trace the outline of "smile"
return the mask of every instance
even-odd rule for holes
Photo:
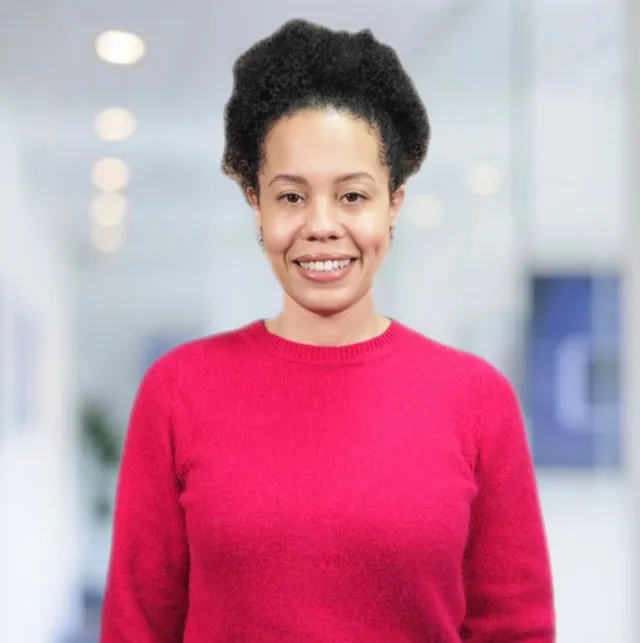
[[[303,277],[311,281],[325,283],[337,281],[345,277],[355,262],[356,258],[342,259],[316,261],[293,261],[298,268]]]
[[[346,259],[344,260],[311,261],[307,262],[296,262],[305,270],[317,272],[326,272],[335,271],[346,267],[351,263],[352,259]]]

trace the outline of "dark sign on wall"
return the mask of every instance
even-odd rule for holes
[[[621,462],[620,339],[620,279],[616,276],[576,275],[534,277],[532,287],[533,297],[528,349],[524,403],[530,431],[533,454],[537,467],[574,468],[617,468]]]

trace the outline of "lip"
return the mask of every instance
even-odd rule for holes
[[[308,254],[299,256],[294,259],[294,262],[298,263],[302,262],[323,261],[333,261],[352,260],[357,258],[356,256],[348,254],[317,253]]]
[[[303,257],[301,260],[295,260],[294,264],[302,277],[311,283],[329,285],[342,281],[353,269],[357,261],[357,258],[342,255],[338,260],[338,255],[313,255],[314,259],[307,259]],[[349,262],[345,267],[335,270],[325,272],[321,271],[308,270],[303,267],[300,262],[314,261],[347,260],[348,258]]]

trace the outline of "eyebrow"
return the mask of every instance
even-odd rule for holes
[[[359,179],[366,179],[375,182],[375,178],[370,174],[366,172],[353,172],[336,177],[332,183],[337,184]],[[301,185],[308,185],[308,181],[303,176],[290,174],[278,174],[269,182],[269,186],[279,181],[284,181]]]

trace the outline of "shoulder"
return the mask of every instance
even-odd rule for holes
[[[449,401],[456,419],[456,424],[475,461],[478,457],[484,462],[502,462],[508,460],[510,455],[527,458],[528,440],[523,412],[515,388],[506,376],[487,360],[474,354],[445,345],[407,329],[406,333],[411,336],[411,350],[406,352],[406,359],[414,374],[420,371],[434,373],[428,381],[439,387],[439,395]]]
[[[406,358],[413,368],[420,368],[438,371],[440,376],[447,380],[452,379],[460,389],[469,389],[478,393],[496,395],[507,394],[513,390],[506,376],[487,360],[475,354],[440,342],[426,336],[415,330],[398,323],[404,338]]]
[[[152,388],[165,388],[170,386],[174,388],[182,383],[191,384],[198,382],[202,382],[205,377],[223,373],[230,369],[236,368],[243,356],[250,352],[250,345],[246,340],[257,321],[246,326],[205,336],[176,346],[155,360],[148,369],[143,379],[143,385]]]
[[[406,327],[402,327],[405,349],[402,357],[403,365],[412,378],[437,388],[440,397],[447,400],[464,426],[478,434],[495,430],[520,418],[521,413],[519,400],[514,387],[510,381],[499,369],[484,358],[477,355],[436,341]]]
[[[444,344],[404,327],[403,332],[405,349],[400,357],[408,379],[418,383],[418,390],[425,399],[436,399],[454,421],[452,425],[471,461],[476,464],[478,457],[494,459],[494,453],[511,444],[522,445],[524,433],[520,405],[514,388],[508,378],[486,359],[472,353]]]

